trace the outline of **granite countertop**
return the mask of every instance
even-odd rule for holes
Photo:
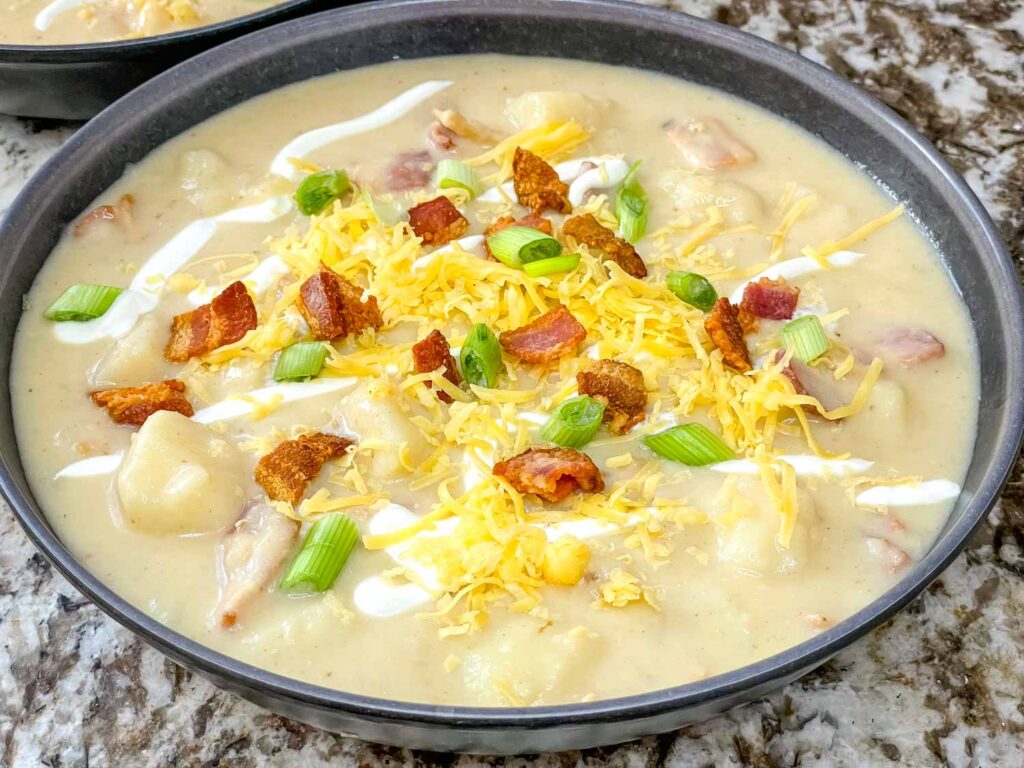
[[[908,609],[810,675],[766,699],[679,732],[618,747],[541,757],[540,763],[553,766],[586,764],[702,766],[1024,766],[1024,483],[1021,464],[998,506],[953,566]],[[474,765],[500,762],[502,758],[447,757],[362,743],[281,718],[223,692],[163,658],[99,612],[52,570],[5,509],[0,510],[0,767],[169,766]],[[886,2],[767,0],[672,0],[662,4],[748,30],[826,65],[875,94],[914,125],[961,170],[994,216],[1019,265],[1024,262],[1024,2],[993,0]],[[28,176],[74,132],[74,125],[0,117],[0,213],[6,208]]]

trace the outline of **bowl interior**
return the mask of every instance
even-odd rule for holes
[[[751,36],[677,14],[601,0],[499,2],[495,0],[427,0],[361,6],[308,17],[236,40],[160,75],[94,119],[30,182],[0,230],[4,259],[0,273],[0,447],[3,461],[2,488],[32,537],[74,582],[120,620],[181,659],[212,674],[251,678],[264,686],[328,706],[384,708],[397,717],[484,719],[518,725],[621,715],[687,705],[795,673],[821,661],[903,605],[949,563],[997,496],[1019,448],[1022,424],[1021,383],[1023,317],[1016,273],[981,205],[930,146],[880,104],[822,68]],[[287,680],[220,656],[176,635],[117,598],[76,562],[50,532],[25,480],[12,427],[9,384],[10,352],[24,294],[58,238],[61,228],[122,174],[125,167],[198,122],[255,95],[311,77],[393,59],[484,52],[568,57],[636,67],[676,76],[732,94],[798,124],[847,156],[903,202],[934,244],[969,309],[978,341],[982,388],[975,450],[961,497],[931,551],[900,584],[854,616],[811,641],[755,665],[708,680],[629,699],[529,710],[444,709],[388,703]]]

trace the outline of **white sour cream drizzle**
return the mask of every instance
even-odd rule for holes
[[[867,506],[909,506],[934,504],[954,499],[960,495],[961,488],[957,483],[944,479],[923,481],[914,485],[876,486],[857,494],[856,503]]]
[[[742,301],[744,288],[750,283],[756,282],[763,278],[775,279],[782,278],[791,279],[812,272],[822,270],[821,265],[814,259],[802,256],[776,263],[739,285],[730,296],[730,301],[734,304],[738,304]],[[839,251],[827,257],[827,261],[834,267],[842,267],[849,266],[864,257],[864,254],[851,251]]]
[[[835,477],[861,473],[871,468],[875,462],[859,458],[841,459],[825,459],[810,455],[781,455],[774,457],[793,467],[798,477]],[[758,475],[761,465],[749,459],[739,459],[715,463],[705,468],[721,473],[743,475]]]
[[[301,135],[294,139],[278,152],[271,164],[270,171],[275,174],[291,180],[297,180],[302,174],[289,162],[289,158],[301,158],[326,145],[344,138],[380,128],[400,118],[412,109],[435,94],[452,85],[452,81],[426,81],[406,91],[372,112],[343,122],[317,128]]]
[[[36,16],[34,20],[34,26],[39,31],[47,31],[58,16],[68,11],[84,5],[87,0],[55,0],[43,8]]]
[[[286,196],[279,196],[254,205],[231,210],[216,216],[193,221],[177,233],[144,263],[128,287],[101,317],[86,322],[60,322],[54,324],[54,334],[59,341],[69,344],[88,344],[104,338],[118,339],[130,332],[140,317],[153,310],[168,279],[190,261],[213,236],[221,223],[265,223],[277,220],[292,209],[292,201]]]
[[[577,177],[569,187],[568,198],[574,207],[581,205],[584,201],[586,194],[590,191],[596,190],[611,189],[619,186],[628,174],[630,166],[623,160],[619,158],[611,158],[598,164],[598,167],[587,170]]]
[[[562,182],[574,184],[570,188],[569,197],[574,206],[580,204],[587,189],[607,188],[618,185],[628,172],[629,166],[620,158],[613,156],[594,156],[570,160],[557,164],[554,169]],[[492,188],[479,195],[478,200],[485,202],[498,203],[516,199],[514,183],[510,181]],[[589,177],[594,181],[587,181],[586,187],[581,187],[578,192],[578,200],[574,200],[572,190],[576,183]],[[616,182],[611,182],[620,166],[626,168]],[[599,167],[584,171],[584,164],[592,164]]]
[[[203,425],[247,415],[264,403],[279,396],[281,404],[314,397],[354,386],[357,381],[354,377],[320,379],[309,382],[290,382],[254,390],[245,394],[228,398],[195,413],[191,419]],[[85,477],[109,474],[117,470],[123,458],[123,451],[113,454],[91,457],[64,467],[55,474],[54,479],[65,477]]]

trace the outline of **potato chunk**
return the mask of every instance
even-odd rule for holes
[[[118,475],[117,486],[125,523],[141,532],[169,534],[194,534],[224,529],[235,521],[247,496],[248,474],[244,455],[214,431],[175,412],[159,411],[149,417],[134,437]]]
[[[164,374],[170,370],[163,359],[162,353],[166,330],[153,315],[144,316],[131,332],[115,342],[90,371],[89,381],[92,386],[98,388],[135,386],[168,377]]]
[[[523,130],[542,126],[550,123],[574,120],[584,127],[594,128],[605,105],[580,94],[566,91],[531,91],[509,99],[506,106],[506,116],[518,129]]]
[[[365,469],[372,478],[379,480],[391,479],[407,474],[398,455],[404,443],[409,460],[414,464],[419,464],[428,456],[431,447],[423,438],[422,433],[410,420],[411,415],[399,410],[391,401],[391,395],[386,389],[375,389],[363,384],[344,397],[333,410],[337,426],[344,432],[357,434],[360,443],[369,442],[377,446],[366,461]]]

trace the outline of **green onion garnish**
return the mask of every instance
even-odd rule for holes
[[[280,581],[280,588],[291,591],[305,591],[324,592],[332,586],[360,537],[357,526],[347,515],[336,513],[319,519],[313,524],[305,538],[299,552]]]
[[[100,317],[108,310],[116,298],[122,293],[122,288],[93,284],[77,284],[67,288],[55,302],[45,311],[44,316],[47,320],[62,322],[67,321],[83,322]]]
[[[463,343],[460,353],[460,361],[463,377],[468,383],[489,388],[493,386],[502,367],[501,349],[498,340],[488,326],[479,322],[473,327]]]
[[[667,275],[667,284],[670,291],[683,301],[703,311],[710,311],[718,299],[717,291],[707,279],[698,274],[685,271],[673,271]]]
[[[786,323],[781,330],[780,334],[783,347],[792,353],[795,358],[806,363],[810,363],[828,351],[830,344],[822,324],[818,316],[814,315],[806,315]]]
[[[300,212],[304,215],[315,215],[321,212],[336,199],[345,194],[350,188],[348,176],[344,171],[332,170],[326,170],[311,174],[302,181],[296,190],[295,199]]]
[[[524,264],[558,257],[562,251],[562,245],[552,237],[536,229],[523,226],[511,226],[487,237],[487,246],[494,257],[511,267],[522,268]]]
[[[659,456],[691,466],[703,466],[734,458],[734,453],[719,437],[698,422],[676,426],[655,434],[643,438],[643,443]]]
[[[524,272],[529,276],[534,278],[554,273],[567,272],[573,271],[578,267],[580,260],[580,254],[566,254],[557,257],[528,262],[523,265]]]
[[[480,191],[480,185],[475,172],[467,163],[458,160],[448,159],[443,159],[438,162],[436,173],[436,183],[439,189],[460,188],[465,190],[474,198]]]
[[[540,434],[546,440],[565,447],[580,448],[591,440],[599,428],[603,418],[605,409],[604,404],[588,396],[584,395],[566,400],[555,409]]]
[[[646,232],[648,221],[648,203],[644,189],[635,178],[642,161],[637,161],[631,168],[618,191],[615,202],[615,215],[619,222],[619,228],[621,235],[627,242],[634,244],[642,238]]]
[[[360,193],[363,200],[370,209],[373,215],[381,225],[388,227],[395,226],[405,218],[405,211],[394,203],[380,198],[376,198],[365,189],[361,189]]]
[[[308,341],[294,344],[283,350],[279,357],[274,373],[274,379],[279,382],[290,381],[305,381],[318,376],[322,369],[328,353],[327,347],[320,341]]]

